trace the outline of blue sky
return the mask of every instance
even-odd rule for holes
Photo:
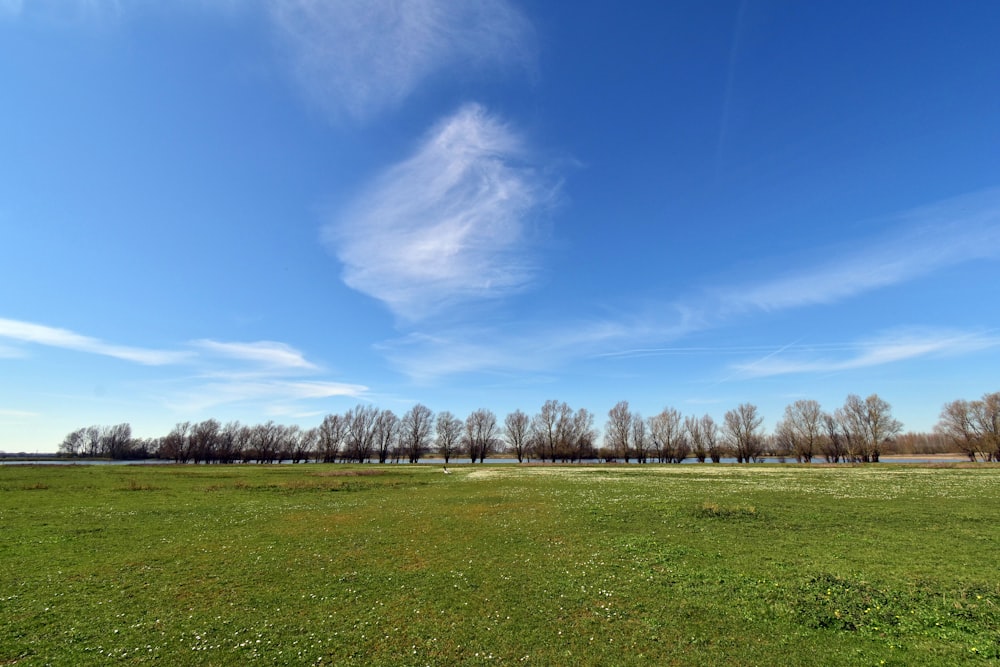
[[[945,402],[1000,390],[1000,85],[1000,5],[989,2],[627,2],[300,0],[0,0],[0,450],[51,451],[75,427],[129,421],[138,436],[162,436],[178,421],[218,418],[316,425],[325,414],[368,402],[403,413],[416,402],[463,416],[476,408],[534,413],[550,397],[594,411],[599,427],[619,399],[648,417],[668,406],[718,418],[743,401],[757,404],[770,428],[792,401],[810,397],[832,411],[851,393],[881,395],[909,430],[929,430]]]

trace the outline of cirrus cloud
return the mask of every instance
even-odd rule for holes
[[[305,359],[300,351],[286,344],[272,341],[240,342],[225,342],[203,339],[192,343],[197,347],[214,354],[229,358],[256,363],[268,367],[285,370],[316,370],[317,366]]]
[[[822,262],[817,262],[805,269],[758,283],[720,291],[720,313],[738,313],[753,309],[772,311],[841,301],[863,293],[907,282],[950,266],[981,259],[994,260],[1000,256],[1000,188],[991,188],[920,207],[894,216],[894,221],[901,229],[882,239],[858,239],[857,244],[863,249]]]
[[[1000,346],[1000,338],[990,333],[907,327],[887,332],[868,340],[849,344],[812,346],[794,344],[785,346],[755,361],[733,366],[743,377],[765,377],[788,374],[841,372],[928,357],[940,357],[966,354]]]
[[[172,409],[183,412],[198,412],[222,406],[244,405],[257,406],[269,414],[290,414],[302,411],[304,405],[315,405],[324,399],[359,397],[366,393],[369,388],[363,385],[330,381],[279,380],[249,377],[228,379],[224,378],[193,385],[182,392],[178,392],[168,399],[167,403]]]
[[[530,156],[521,139],[507,125],[478,105],[468,104],[436,126],[411,157],[387,169],[353,204],[342,218],[325,229],[325,238],[344,265],[343,280],[349,286],[383,302],[396,314],[408,320],[419,319],[456,303],[503,296],[526,287],[536,272],[529,241],[532,219],[551,203],[558,187],[525,160]]]
[[[150,366],[157,366],[179,363],[190,359],[189,353],[182,352],[133,347],[108,343],[99,339],[83,335],[64,329],[29,322],[0,318],[0,337],[19,342],[73,350],[106,356]]]
[[[437,73],[458,67],[479,69],[531,60],[533,36],[530,24],[517,9],[504,0],[409,0],[402,2],[391,0],[274,0],[269,3],[270,15],[290,55],[295,77],[306,93],[327,111],[336,115],[345,113],[357,119],[365,119],[404,100],[426,79]]]
[[[188,342],[185,350],[167,350],[119,345],[64,329],[30,322],[0,318],[0,341],[12,341],[12,348],[0,343],[0,358],[20,358],[23,345],[34,345],[108,357],[148,367],[167,367],[180,365],[197,371],[194,376],[171,377],[164,379],[160,374],[171,371],[146,372],[139,384],[173,410],[194,411],[228,405],[259,406],[261,410],[273,412],[276,405],[288,413],[301,412],[304,406],[313,408],[329,399],[363,396],[369,389],[364,385],[321,378],[303,380],[303,376],[316,376],[326,374],[322,367],[308,360],[301,351],[287,344],[275,341],[229,342],[205,339]],[[23,411],[16,414],[8,409],[5,416],[24,416]]]

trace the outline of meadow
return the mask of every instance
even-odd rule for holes
[[[315,664],[355,665],[949,665],[1000,661],[1000,502],[1000,468],[989,466],[734,466],[720,465],[650,466],[457,466],[446,476],[439,467],[337,465],[255,466],[0,466],[0,665],[170,664],[174,665]]]

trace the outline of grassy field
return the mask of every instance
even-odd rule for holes
[[[868,467],[724,466],[457,466],[449,476],[425,466],[0,466],[0,665],[160,664],[591,665],[896,665],[984,663],[1000,660],[1000,502],[1000,469],[986,466],[925,468],[881,465]]]

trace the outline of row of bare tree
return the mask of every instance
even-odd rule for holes
[[[76,430],[67,435],[58,448],[59,455],[97,458],[130,459],[146,459],[154,453],[155,443],[131,437],[132,431],[129,423],[108,426],[92,426]]]
[[[788,405],[772,434],[765,434],[758,408],[747,402],[726,413],[720,425],[709,415],[684,415],[670,406],[646,420],[623,400],[609,411],[601,445],[592,413],[555,400],[546,401],[534,416],[515,409],[501,423],[490,409],[476,410],[462,420],[446,410],[437,414],[419,403],[400,417],[390,410],[361,404],[343,413],[327,415],[318,427],[306,429],[269,422],[257,425],[223,424],[213,419],[198,423],[182,422],[164,437],[144,440],[132,438],[129,424],[80,429],[68,435],[58,449],[61,455],[120,458],[156,457],[181,462],[374,462],[417,462],[433,452],[448,462],[459,456],[483,463],[491,453],[506,451],[520,462],[530,459],[567,462],[598,459],[608,461],[677,463],[690,459],[718,462],[728,456],[743,464],[772,456],[806,462],[821,458],[828,462],[878,462],[885,448],[901,433],[901,423],[892,417],[890,405],[876,394],[863,398],[852,394],[832,413],[824,411],[816,400],[800,400]],[[934,436],[974,459],[1000,460],[1000,392],[976,401],[957,400],[945,406]],[[911,441],[932,436],[908,434]]]
[[[800,462],[809,462],[821,456],[828,462],[878,462],[884,446],[901,431],[901,423],[892,417],[890,405],[875,394],[863,399],[853,394],[848,396],[843,407],[831,413],[824,412],[816,400],[800,400],[788,406],[773,435],[767,436],[762,429],[763,418],[754,404],[745,403],[725,413],[723,423],[719,426],[711,416],[682,416],[675,408],[667,407],[659,414],[645,420],[637,413],[631,412],[626,401],[619,402],[609,413],[604,442],[607,455],[629,461],[632,455],[640,464],[652,459],[661,462],[680,462],[692,456],[700,462],[719,462],[723,456],[732,456],[740,463],[760,460],[764,456],[793,457]]]

